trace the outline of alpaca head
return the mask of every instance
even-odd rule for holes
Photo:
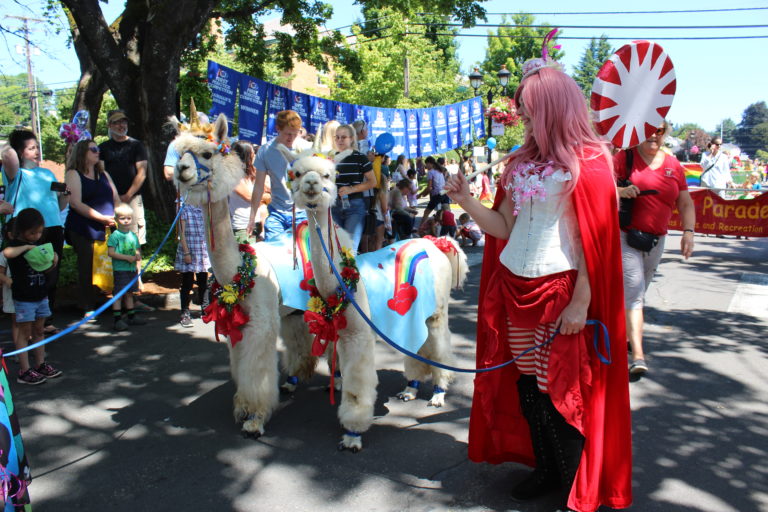
[[[325,210],[334,204],[337,193],[335,182],[336,174],[335,163],[312,150],[308,150],[296,155],[283,145],[277,147],[291,166],[289,172],[293,176],[291,186],[293,199],[297,207],[309,210]]]
[[[227,197],[244,176],[244,164],[235,151],[230,151],[227,121],[225,114],[220,114],[211,130],[203,132],[186,129],[174,116],[170,121],[179,133],[172,143],[180,156],[174,170],[174,181],[182,197],[187,196],[187,201],[198,206],[209,201],[216,202]]]

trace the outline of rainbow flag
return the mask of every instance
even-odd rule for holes
[[[688,186],[700,186],[701,184],[702,166],[698,163],[687,162],[682,164],[685,170],[685,175],[686,181]]]

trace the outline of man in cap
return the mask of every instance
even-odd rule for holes
[[[146,178],[147,168],[147,152],[144,144],[140,141],[128,136],[128,118],[123,110],[111,110],[108,115],[108,132],[110,139],[99,145],[101,159],[104,163],[105,170],[111,177],[122,202],[130,205],[134,212],[134,217],[131,229],[137,236],[141,245],[146,244],[146,226],[141,188]]]

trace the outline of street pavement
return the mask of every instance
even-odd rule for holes
[[[328,374],[322,363],[316,376],[290,396],[284,395],[262,438],[243,439],[231,416],[233,387],[229,377],[227,347],[214,341],[213,328],[198,319],[190,330],[179,327],[176,308],[142,315],[150,322],[126,334],[112,332],[110,315],[49,345],[49,359],[64,370],[65,375],[36,388],[11,384],[34,477],[30,489],[35,511],[440,511],[502,511],[543,512],[557,509],[554,497],[526,503],[515,502],[509,495],[510,486],[528,471],[518,464],[488,465],[469,462],[465,451],[472,392],[472,376],[458,374],[442,409],[428,407],[426,389],[414,402],[402,403],[395,396],[404,386],[403,357],[382,342],[376,348],[379,383],[374,425],[363,437],[364,450],[356,454],[336,450],[342,431],[327,392]],[[631,385],[634,432],[634,511],[768,512],[768,363],[768,348],[765,339],[768,299],[768,239],[742,240],[697,236],[695,256],[688,262],[681,261],[678,236],[671,234],[657,278],[648,293],[646,343],[650,373]],[[450,323],[458,365],[472,368],[481,248],[467,248],[473,270],[465,288],[453,293]],[[56,322],[75,321],[74,315],[63,315]],[[12,375],[18,366],[9,360]]]

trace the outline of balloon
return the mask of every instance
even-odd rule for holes
[[[492,150],[496,147],[497,143],[496,139],[493,137],[489,137],[486,142],[486,146],[490,149]]]
[[[700,150],[698,147],[699,146],[694,145],[690,150],[690,153],[694,155],[698,154]]]
[[[386,132],[379,135],[376,140],[374,146],[375,150],[377,154],[385,154],[392,150],[395,144],[395,140],[393,134]]]
[[[83,131],[86,127],[88,122],[89,116],[89,112],[86,110],[81,110],[76,113],[72,119],[72,123],[78,126]]]
[[[77,142],[82,137],[82,132],[78,126],[74,123],[62,123],[59,129],[59,133],[60,137],[68,143],[73,144]]]

